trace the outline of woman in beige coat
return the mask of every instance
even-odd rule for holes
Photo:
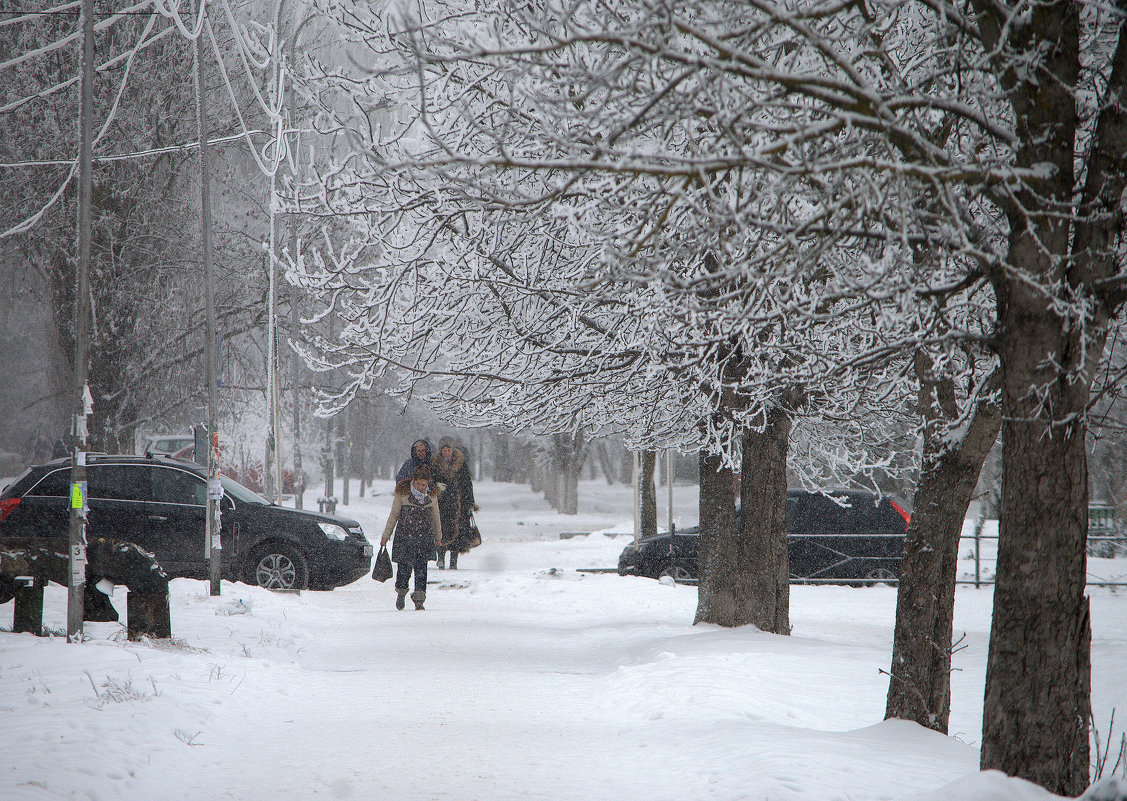
[[[401,480],[396,484],[392,508],[380,542],[383,547],[395,534],[391,557],[398,566],[395,584],[397,594],[396,609],[403,610],[411,576],[414,572],[414,591],[411,595],[416,610],[423,610],[426,593],[427,563],[436,558],[436,548],[442,538],[441,520],[438,505],[439,486],[431,481],[431,472],[429,466],[421,465],[415,469],[410,479]]]

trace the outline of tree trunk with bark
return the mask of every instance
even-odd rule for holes
[[[606,441],[599,443],[595,450],[602,473],[608,485],[614,485],[616,478],[616,468],[608,450]]]
[[[750,512],[741,516],[739,563],[746,572],[747,585],[742,602],[747,620],[765,632],[789,635],[789,562],[786,514],[787,478],[786,471],[791,419],[783,410],[776,408],[767,412],[767,424],[762,432],[748,430],[743,433],[740,485],[741,508]]]
[[[554,499],[550,501],[553,507],[563,514],[573,515],[578,513],[578,482],[586,456],[586,444],[580,431],[572,435],[558,434],[553,436],[552,459],[552,472],[554,476]]]
[[[1060,795],[1078,796],[1088,784],[1090,697],[1090,623],[1086,587],[1087,483],[1085,410],[1090,376],[1069,375],[1086,350],[1075,328],[1063,324],[1034,290],[1011,284],[1001,307],[1001,352],[1003,370],[1002,477],[1001,510],[994,605],[986,678],[981,766],[1024,778]]]
[[[657,534],[657,513],[655,480],[656,458],[656,451],[646,450],[641,453],[641,466],[639,478],[640,520],[640,533],[642,537],[651,536]]]
[[[744,513],[739,523],[735,514],[735,482],[731,469],[721,467],[719,457],[702,457],[700,463],[700,575],[698,606],[695,621],[728,626],[754,625],[769,633],[789,634],[789,566],[785,517],[786,489],[786,464],[791,420],[784,411],[775,408],[767,413],[767,424],[762,432],[748,431],[742,436],[743,452],[741,468],[740,497]]]
[[[963,523],[982,465],[998,435],[1001,411],[993,392],[1000,384],[998,372],[988,379],[960,442],[946,446],[947,437],[959,414],[952,380],[930,378],[931,361],[921,353],[916,356],[916,369],[920,379],[919,402],[925,418],[923,466],[905,541],[898,591],[893,650],[885,717],[909,720],[943,733],[948,732],[954,600],[959,541]]]
[[[700,533],[698,603],[694,623],[713,623],[730,626],[741,625],[735,621],[734,585],[738,582],[735,556],[737,549],[738,526],[736,516],[734,477],[731,468],[724,466],[720,456],[702,453],[699,458],[700,473],[699,494],[699,529]]]

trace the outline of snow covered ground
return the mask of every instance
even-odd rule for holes
[[[484,543],[454,572],[432,570],[426,612],[395,611],[393,588],[366,578],[332,592],[276,593],[224,582],[221,597],[210,597],[206,581],[172,582],[172,642],[129,643],[120,624],[88,623],[83,644],[10,633],[12,603],[0,606],[0,797],[6,801],[137,799],[141,801],[364,799],[479,801],[594,801],[618,798],[679,801],[899,800],[1044,801],[1055,797],[1027,783],[976,770],[992,589],[959,586],[955,626],[966,647],[955,653],[949,738],[904,722],[882,722],[893,627],[895,588],[792,587],[792,637],[692,625],[697,589],[610,574],[581,573],[576,568],[613,567],[630,531],[630,488],[584,482],[579,516],[559,516],[525,487],[484,482],[477,486]],[[1127,706],[1127,590],[1093,587],[1093,698],[1096,723],[1105,739],[1111,712],[1118,707],[1117,742]],[[377,541],[390,506],[388,481],[339,512],[360,519],[371,540]],[[47,589],[45,621],[57,634],[65,630],[65,588]],[[695,524],[695,488],[678,488],[675,506],[681,526]],[[1103,560],[1092,569],[1111,575],[1127,574],[1127,559]],[[560,531],[589,531],[590,535],[560,540]],[[124,620],[125,589],[113,596]],[[662,490],[658,519],[666,520]]]

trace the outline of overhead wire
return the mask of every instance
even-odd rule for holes
[[[50,53],[65,47],[69,44],[78,40],[82,35],[79,30],[62,38],[35,50],[28,51],[17,57],[0,62],[0,72],[20,64],[33,58]],[[118,14],[95,23],[94,27],[95,33],[101,32],[112,26],[118,20]],[[150,3],[158,0],[144,0],[144,2],[129,7],[124,11],[134,11],[146,8]]]
[[[39,11],[31,12],[16,11],[10,12],[0,12],[4,13],[21,14],[7,19],[0,19],[0,27],[13,24],[29,21],[36,17],[55,14],[61,14],[79,10],[81,3],[76,0],[76,2],[72,2]]]
[[[198,139],[185,143],[120,154],[97,156],[92,157],[94,163],[113,162],[152,157],[158,155],[195,149],[199,147]],[[27,168],[47,166],[69,166],[75,162],[71,159],[58,159],[18,162],[0,162],[0,168]],[[255,130],[223,137],[207,139],[209,146],[224,144],[246,138],[250,135],[255,135],[267,133],[263,130]]]
[[[131,49],[97,66],[97,71],[104,72],[125,62],[125,69],[117,87],[112,105],[94,141],[100,142],[116,118],[135,58],[140,51],[176,31],[185,39],[193,40],[205,32],[240,130],[234,135],[211,141],[224,142],[245,139],[248,151],[261,174],[271,179],[271,209],[278,205],[274,179],[284,162],[296,171],[296,163],[288,141],[290,134],[300,134],[302,129],[285,126],[286,65],[279,41],[280,31],[270,27],[271,40],[267,55],[261,59],[256,58],[228,0],[219,0],[222,15],[228,24],[243,72],[257,104],[269,121],[272,136],[258,148],[251,137],[267,132],[248,125],[207,12],[208,0],[203,0],[191,15],[181,14],[181,0],[144,0],[112,14],[93,26],[99,32],[109,29],[117,19],[149,9],[150,17],[142,34]],[[72,166],[67,176],[49,200],[36,212],[0,234],[1,239],[30,230],[57,201],[77,172],[77,156],[74,160],[49,160],[3,163],[1,168],[23,168],[45,166]],[[76,32],[0,63],[0,72],[64,48],[79,39],[80,33]],[[0,106],[0,113],[6,113],[74,86],[80,80],[76,77]],[[97,162],[115,161],[198,147],[198,142],[124,154],[94,157]],[[265,97],[254,70],[265,69],[275,62],[274,98]],[[80,7],[80,2],[69,2],[36,13],[61,13]],[[150,37],[157,16],[169,21],[170,26]],[[1,26],[29,20],[34,15],[25,13],[18,17],[0,21]]]
[[[92,148],[104,137],[117,114],[121,99],[126,89],[134,60],[151,32],[156,20],[155,14],[149,18],[144,29],[133,48],[128,52],[124,70],[118,85],[113,102],[104,122],[97,134],[92,139],[91,146]],[[56,203],[76,174],[78,166],[78,158],[76,153],[73,167],[47,203],[36,212],[8,229],[0,232],[0,239],[4,239],[30,229]]]

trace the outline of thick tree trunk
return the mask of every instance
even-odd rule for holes
[[[700,576],[698,606],[695,622],[706,622],[726,626],[754,625],[768,633],[789,634],[789,568],[785,519],[786,486],[786,461],[791,421],[782,410],[771,410],[764,432],[749,431],[744,434],[740,492],[743,511],[742,522],[738,527],[735,518],[735,489],[732,471],[720,467],[719,457],[702,457],[700,488]]]
[[[1046,307],[1046,301],[1031,289],[1010,285],[1000,307],[1003,396],[1001,513],[993,616],[986,677],[981,766],[1030,780],[1057,794],[1076,797],[1088,784],[1089,763],[1090,671],[1090,625],[1086,585],[1087,479],[1084,414],[1091,374],[1069,374],[1085,361],[1084,345],[1077,333]]]
[[[737,625],[734,586],[738,580],[735,560],[737,533],[734,475],[730,468],[723,466],[721,457],[702,453],[699,458],[700,475],[699,492],[699,528],[700,532],[698,602],[694,623],[712,623],[731,626]]]
[[[554,507],[563,514],[574,515],[578,513],[578,483],[586,455],[586,444],[580,431],[573,435],[554,435],[553,440],[553,462],[557,476],[556,485],[557,492]]]
[[[657,515],[655,478],[656,458],[656,451],[648,450],[641,453],[641,468],[639,477],[640,517],[640,533],[642,537],[651,536],[657,533]]]
[[[786,470],[791,420],[781,409],[772,409],[767,416],[767,424],[763,432],[745,431],[742,440],[742,455],[740,488],[741,508],[748,512],[741,516],[739,565],[746,573],[748,583],[743,598],[744,613],[752,624],[768,633],[789,634],[789,562],[786,517],[787,476]]]
[[[495,438],[495,455],[493,475],[493,480],[499,482],[512,482],[516,474],[516,470],[514,466],[508,436],[500,435]]]
[[[614,463],[609,454],[606,441],[599,443],[596,449],[596,453],[602,473],[608,485],[614,485],[616,478],[615,474],[616,470]]]
[[[958,413],[951,380],[931,381],[927,376],[930,364],[922,356],[916,357],[920,380],[920,405],[925,417],[923,468],[915,497],[912,518],[907,532],[897,598],[895,632],[885,717],[909,720],[947,734],[950,709],[950,676],[956,567],[962,526],[983,463],[998,435],[1001,420],[998,402],[989,392],[1001,382],[989,379],[982,400],[976,405],[962,439],[952,447],[944,444]]]

